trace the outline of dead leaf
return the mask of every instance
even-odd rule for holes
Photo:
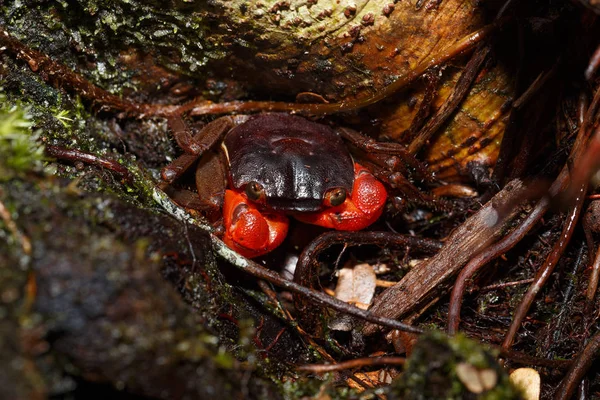
[[[338,271],[338,280],[335,292],[335,297],[343,301],[354,304],[358,307],[364,309],[368,308],[373,298],[376,286],[376,276],[372,267],[368,264],[359,264],[351,268],[345,267]]]
[[[361,373],[361,372],[354,374],[354,376],[371,388],[378,387],[378,386],[391,383],[393,378],[392,374],[388,371],[384,369],[379,370]],[[347,379],[348,386],[353,388],[360,392],[364,391],[365,388],[352,379]]]

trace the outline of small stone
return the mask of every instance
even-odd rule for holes
[[[342,53],[346,53],[351,51],[353,48],[354,44],[353,42],[349,42],[341,45],[341,49]]]
[[[518,368],[511,373],[509,377],[510,381],[516,386],[520,387],[523,391],[524,399],[527,400],[538,400],[540,397],[541,379],[539,373],[535,369],[529,368]]]
[[[344,14],[346,18],[350,18],[356,14],[356,11],[357,9],[355,5],[352,5],[345,8]]]
[[[375,18],[373,14],[374,13],[368,13],[364,15],[362,19],[361,24],[365,26],[369,26],[374,24],[374,20]]]
[[[394,10],[395,8],[394,4],[390,3],[390,4],[385,5],[382,11],[382,14],[387,17],[389,17]]]

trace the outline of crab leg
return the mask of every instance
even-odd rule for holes
[[[295,218],[303,222],[321,226],[338,230],[355,231],[363,229],[375,222],[381,216],[387,197],[387,193],[383,184],[379,181],[364,167],[356,163],[354,164],[355,178],[352,192],[341,205],[329,208],[316,213],[296,214]]]
[[[200,138],[196,138],[192,136],[190,130],[181,117],[169,117],[167,120],[168,126],[172,133],[174,138],[179,146],[184,152],[188,154],[195,155],[199,154],[203,149],[198,142]],[[218,133],[221,128],[219,125],[216,130]]]
[[[219,150],[215,148],[217,143],[236,125],[244,121],[244,117],[229,116],[220,118],[208,124],[192,137],[189,130],[181,118],[169,118],[168,123],[176,140],[185,153],[176,159],[162,170],[162,177],[168,184],[174,181],[196,163],[195,181],[198,194],[187,191],[166,186],[164,190],[168,192],[178,204],[210,213],[216,213],[222,206],[227,174],[223,156]]]
[[[375,155],[382,154],[389,156],[394,156],[398,158],[391,157],[392,160],[405,162],[406,166],[414,170],[420,178],[427,180],[432,180],[432,177],[423,164],[401,144],[393,142],[379,142],[354,130],[347,128],[339,128],[335,131],[339,136],[348,141],[358,148],[366,152],[367,155],[371,154]],[[390,166],[395,169],[400,166]]]
[[[224,135],[236,125],[244,121],[236,116],[225,116],[217,119],[211,122],[201,129],[197,134],[190,138],[190,134],[187,130],[183,121],[180,119],[171,118],[168,122],[169,126],[173,131],[174,137],[186,153],[175,160],[163,169],[161,174],[163,179],[170,183],[180,176],[205,152],[217,144]]]

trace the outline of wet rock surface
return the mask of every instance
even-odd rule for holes
[[[225,305],[208,293],[206,283],[199,279],[193,290],[180,288],[193,292],[194,306],[184,302],[176,286],[163,277],[169,267],[174,279],[169,253],[186,259],[194,251],[194,272],[178,273],[181,282],[191,275],[214,268],[215,262],[207,251],[207,235],[191,227],[185,228],[174,219],[137,208],[110,197],[64,193],[66,189],[43,181],[39,186],[19,182],[3,186],[3,201],[12,209],[19,227],[30,237],[32,249],[30,259],[20,253],[16,244],[0,242],[2,302],[2,353],[3,398],[28,398],[68,392],[75,387],[73,378],[100,383],[109,383],[120,390],[154,398],[207,398],[217,395],[226,397],[277,398],[273,385],[239,368],[233,358],[223,350],[238,337],[227,337],[226,329],[214,320],[216,312]],[[249,316],[250,305],[238,306],[240,318]],[[212,281],[212,290],[218,290],[219,283]]]

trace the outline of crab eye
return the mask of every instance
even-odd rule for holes
[[[343,204],[346,198],[346,190],[343,188],[336,188],[328,191],[325,195],[325,204],[329,206],[333,206],[334,207]]]
[[[250,200],[254,201],[258,201],[265,196],[264,191],[264,189],[262,185],[254,181],[251,181],[246,185],[245,190],[246,194]]]

